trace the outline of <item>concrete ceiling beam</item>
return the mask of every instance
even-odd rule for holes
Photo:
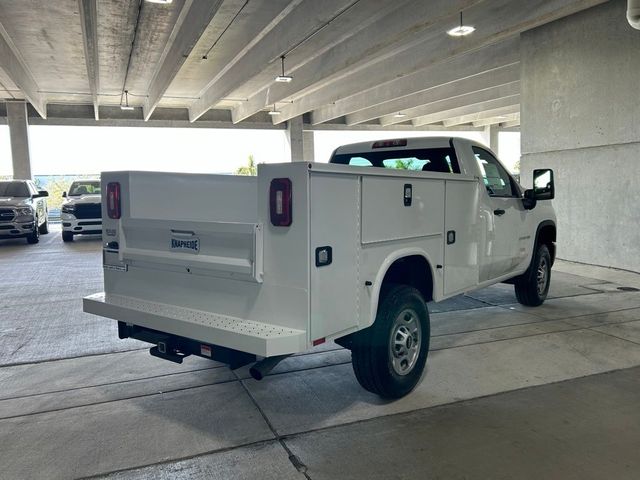
[[[511,121],[519,120],[520,113],[513,113],[515,114],[502,115],[485,119],[480,120],[473,122],[473,127],[483,127],[500,124],[501,125],[506,122]]]
[[[458,88],[457,90],[455,85],[451,85],[446,90],[450,96],[444,96],[442,100],[401,111],[405,116],[401,118],[397,117],[397,113],[386,115],[380,118],[380,124],[386,126],[436,113],[503,98],[520,94],[520,81],[514,81],[476,91],[472,90],[468,93],[466,88]],[[347,123],[350,124],[350,117],[347,115]]]
[[[514,120],[502,122],[500,125],[503,128],[508,128],[519,127],[521,124],[520,118],[518,114],[518,118]]]
[[[446,61],[364,91],[359,91],[355,94],[320,107],[312,112],[311,121],[315,124],[326,122],[346,115],[354,124],[370,120],[422,104],[426,104],[442,99],[447,85],[469,78],[468,82],[478,86],[465,88],[465,91],[478,90],[499,84],[499,80],[484,79],[478,75],[487,72],[499,73],[497,69],[518,63],[520,58],[519,38],[515,37],[499,44],[486,47],[474,52],[463,54]],[[297,113],[306,108],[304,99],[292,107],[292,113]],[[342,85],[335,85],[340,91],[336,93],[341,96],[348,95],[350,91]],[[519,80],[519,71],[516,77],[508,81]],[[322,101],[320,94],[317,101]]]
[[[464,124],[470,124],[494,117],[504,116],[519,112],[520,106],[518,101],[518,103],[504,107],[496,108],[475,113],[446,119],[442,122],[446,127],[452,127]]]
[[[428,2],[421,0],[404,0],[390,12],[362,28],[354,29],[348,38],[293,71],[294,80],[287,84],[268,84],[260,91],[238,106],[234,111],[234,121],[240,121],[274,102],[286,101],[290,97],[294,100],[334,81],[339,81],[355,71],[365,68],[421,42],[426,33],[437,25],[441,28],[443,23],[457,15],[460,10],[481,2],[483,0],[432,0]],[[283,109],[283,115],[274,118],[274,122],[278,123],[298,116]]]
[[[291,105],[281,107],[282,114],[274,117],[275,124],[284,121],[294,112],[288,112],[298,100],[307,104],[298,110],[304,112],[341,99],[336,93],[343,84],[350,84],[353,89],[351,94],[368,89],[435,64],[453,56],[473,51],[515,36],[522,32],[600,3],[605,0],[530,0],[496,0],[469,5],[465,10],[465,22],[475,25],[476,31],[470,38],[452,38],[444,33],[448,25],[455,25],[458,20],[459,5],[453,2],[417,2],[422,5],[405,6],[397,11],[411,14],[421,21],[406,38],[401,35],[385,35],[385,25],[373,24],[370,31],[363,31],[339,46],[340,50],[331,51],[295,72],[295,80],[286,86],[270,86],[270,103],[293,101]],[[248,106],[265,108],[264,94],[257,94],[257,102],[250,101],[239,105],[234,113],[234,121],[238,121],[253,111]],[[311,94],[322,89],[328,95],[315,105],[310,100]],[[387,16],[383,21],[391,25],[398,23]],[[420,9],[434,8],[427,14]],[[388,44],[379,44],[383,38]],[[341,51],[349,52],[340,56]]]
[[[46,101],[42,94],[40,94],[38,86],[33,76],[15,44],[10,37],[4,27],[0,23],[0,66],[12,82],[20,89],[25,97],[31,104],[42,118],[46,118]]]
[[[149,86],[143,108],[144,119],[148,121],[160,101],[201,36],[216,14],[222,3],[222,0],[208,1],[186,0],[177,19],[153,78]]]
[[[488,110],[492,110],[498,108],[510,107],[514,105],[519,105],[520,95],[511,95],[513,96],[504,97],[468,105],[422,116],[416,118],[411,121],[414,126],[420,126],[443,122],[451,119],[480,113]],[[511,111],[507,113],[515,113]],[[479,118],[474,120],[480,120]]]
[[[83,35],[83,41],[85,61],[94,111],[95,120],[99,120],[99,103],[98,94],[100,86],[98,46],[98,27],[97,0],[78,0],[78,4]]]
[[[277,62],[279,67],[280,56],[331,19],[335,12],[339,12],[349,4],[349,0],[325,0],[321,2],[309,0],[292,0],[283,10],[246,45],[241,48],[233,59],[219,71],[217,75],[212,78],[189,109],[190,120],[194,121],[224,98],[229,96],[234,90],[262,72],[268,66]]]

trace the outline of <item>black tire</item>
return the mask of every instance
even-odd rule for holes
[[[48,217],[39,228],[39,233],[42,234],[48,234],[49,232],[48,221]]]
[[[375,322],[372,326],[362,331],[352,349],[352,364],[357,380],[363,388],[384,398],[400,398],[411,392],[419,382],[425,366],[429,349],[430,329],[429,314],[421,293],[415,288],[403,285],[395,285],[385,289],[384,295],[382,294]],[[413,324],[417,326],[415,331],[411,330]]]
[[[62,238],[63,242],[72,242],[73,240],[74,235],[72,232],[64,231],[62,233]]]
[[[514,283],[515,294],[519,303],[526,306],[539,306],[544,302],[547,296],[550,284],[551,276],[551,257],[547,245],[541,244],[537,248],[529,268],[522,276],[518,277]]]
[[[34,223],[34,228],[32,232],[26,238],[28,243],[31,244],[36,244],[39,242],[39,238],[40,232],[38,225],[38,220],[39,219],[35,218]]]

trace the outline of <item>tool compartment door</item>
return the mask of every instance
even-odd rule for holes
[[[359,278],[360,246],[360,182],[358,176],[317,173],[312,173],[310,185],[310,272],[311,298],[311,341],[342,332],[357,326],[359,322],[358,289],[361,282]],[[319,266],[316,261],[316,251],[331,248],[331,263]]]
[[[444,208],[442,202],[444,195],[444,180],[413,177],[390,177],[362,176],[362,241],[364,245],[398,240],[428,237],[442,235],[444,220]],[[405,202],[405,189],[408,184],[411,189],[411,202]]]

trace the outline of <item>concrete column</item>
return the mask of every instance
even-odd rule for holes
[[[291,162],[300,161],[304,161],[304,145],[303,122],[302,115],[291,119],[287,121],[287,138],[289,143],[291,155]]]
[[[13,168],[13,179],[32,179],[29,148],[28,129],[28,121],[26,103],[25,101],[7,101],[7,120],[9,128]]]
[[[531,187],[531,173],[534,168],[553,168],[555,173],[556,197],[553,203],[557,216],[558,258],[591,264],[616,267],[640,272],[640,253],[638,204],[640,200],[638,181],[640,177],[640,104],[638,100],[640,36],[625,20],[626,1],[613,0],[603,4],[529,31],[522,33],[521,128],[522,156],[521,165],[523,186]]]
[[[303,131],[303,158],[305,162],[315,162],[314,153],[314,131]]]
[[[499,124],[493,125],[487,125],[482,133],[483,139],[486,145],[491,149],[498,155],[499,145]]]
[[[499,155],[499,133],[500,129],[498,124],[496,124],[487,126],[489,141],[489,146],[496,155]]]

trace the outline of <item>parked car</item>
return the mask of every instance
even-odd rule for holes
[[[49,232],[48,225],[48,213],[46,197],[48,197],[48,191],[38,189],[32,180],[14,180],[12,181],[0,181],[0,238],[17,238],[22,237],[26,238],[28,243],[33,244],[38,243],[40,234],[45,234]]]
[[[69,186],[69,191],[63,193],[64,201],[61,207],[62,233],[62,238],[64,242],[69,242],[73,241],[74,235],[83,234],[102,234],[101,192],[99,179],[93,179],[89,180],[76,180]]]
[[[408,394],[419,382],[429,353],[430,323],[426,304],[501,282],[513,284],[519,303],[532,306],[542,305],[547,295],[555,253],[556,217],[550,201],[555,195],[552,170],[534,170],[534,189],[524,191],[487,147],[463,138],[435,137],[366,142],[338,147],[329,164],[301,162],[259,165],[257,178],[128,171],[103,173],[104,229],[104,292],[84,298],[84,311],[118,320],[118,336],[152,342],[151,355],[179,363],[190,354],[225,362],[233,368],[259,360],[249,371],[259,380],[283,358],[331,340],[351,350],[355,377],[365,389],[385,397],[397,398]]]

